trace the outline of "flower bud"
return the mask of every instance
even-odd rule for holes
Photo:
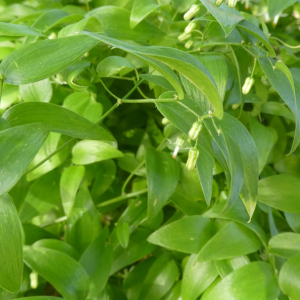
[[[222,0],[216,0],[215,2],[215,6],[219,7],[222,3],[224,1]]]
[[[247,0],[245,2],[245,9],[249,9],[250,3],[250,2],[251,1]]]
[[[182,34],[178,36],[178,40],[181,41],[183,41],[190,38],[191,36],[191,34],[186,34],[184,31]]]
[[[228,5],[229,7],[234,8],[236,6],[237,2],[237,0],[229,0]]]
[[[246,95],[247,94],[249,93],[255,81],[253,78],[254,77],[247,77],[244,84],[242,88],[242,93]]]
[[[185,47],[186,49],[190,49],[192,46],[194,42],[191,40],[190,40],[186,42]]]
[[[189,23],[186,27],[184,31],[186,34],[192,33],[191,32],[197,27],[197,23],[193,21]]]
[[[200,5],[199,5],[193,4],[195,5],[192,5],[190,9],[184,14],[184,20],[187,21],[193,18],[200,10]]]
[[[184,142],[184,139],[182,137],[178,137],[175,143],[175,147],[176,146],[172,155],[172,158],[175,158],[177,155],[179,151],[179,150],[182,146]]]
[[[30,286],[32,289],[36,289],[38,286],[38,273],[34,271],[31,273],[30,274]]]
[[[278,22],[280,17],[280,14],[278,14],[274,17],[273,24],[273,25],[277,25]]]
[[[195,168],[199,154],[200,153],[199,150],[194,147],[192,148],[191,148],[188,155],[188,159],[186,165],[187,169],[189,170],[193,170]]]
[[[188,135],[191,140],[196,140],[198,138],[199,134],[202,129],[202,120],[199,121],[194,123],[193,124],[190,130]]]
[[[170,122],[167,118],[163,118],[162,120],[162,124],[165,125],[166,125]]]

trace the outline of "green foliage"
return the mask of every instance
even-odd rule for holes
[[[40,0],[1,0],[0,5],[0,293],[0,300],[24,299],[39,300],[298,300],[300,292],[300,89],[299,31],[300,3],[294,0]]]

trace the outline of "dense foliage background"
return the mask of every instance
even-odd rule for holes
[[[0,0],[0,81],[1,85],[0,130],[0,299],[54,300],[62,297],[67,300],[197,300],[300,300],[300,74],[299,49],[300,2],[296,0],[215,0],[30,0],[26,1]]]

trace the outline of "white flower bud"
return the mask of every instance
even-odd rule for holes
[[[249,9],[250,3],[250,2],[251,1],[247,0],[245,2],[245,9]]]
[[[234,8],[236,6],[237,2],[237,0],[229,0],[228,2],[228,6],[232,8]]]
[[[34,271],[31,273],[30,274],[30,286],[32,289],[36,289],[38,286],[38,273]]]
[[[188,159],[186,165],[187,169],[189,170],[193,170],[196,166],[197,160],[199,156],[199,150],[194,147],[192,148],[191,148],[188,155]]]
[[[280,14],[278,14],[274,17],[273,24],[273,25],[277,25],[278,22],[280,17]]]
[[[252,78],[254,77],[247,77],[244,84],[242,88],[242,93],[245,94],[245,95],[249,93],[251,89],[255,82],[256,81]]]
[[[193,21],[189,23],[186,27],[184,31],[186,34],[192,33],[191,32],[197,27],[197,23]]]
[[[202,129],[202,120],[194,123],[193,124],[190,130],[188,135],[191,140],[196,140],[198,138],[199,134]]]
[[[193,4],[195,5],[192,5],[190,9],[184,14],[184,20],[187,21],[193,18],[200,10],[200,5],[199,5]]]
[[[162,120],[162,124],[165,125],[166,125],[170,122],[167,118],[163,118]]]
[[[224,1],[222,0],[216,0],[215,2],[215,6],[219,7],[222,3]]]
[[[186,49],[190,49],[192,46],[194,42],[191,40],[190,40],[186,42],[185,47]]]
[[[182,34],[178,36],[178,40],[181,41],[183,41],[190,38],[191,36],[191,34],[186,34],[184,31]]]
[[[175,143],[176,146],[172,155],[172,158],[176,158],[177,155],[184,142],[184,139],[182,137],[178,137]]]

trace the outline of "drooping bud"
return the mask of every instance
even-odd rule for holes
[[[228,6],[232,8],[234,8],[236,6],[237,2],[237,0],[229,0],[228,2]]]
[[[249,9],[250,3],[250,2],[251,1],[247,0],[245,2],[245,9]]]
[[[36,289],[38,286],[38,273],[34,271],[31,273],[30,274],[30,286],[32,289]]]
[[[196,166],[197,160],[199,156],[199,150],[194,147],[189,150],[188,159],[186,165],[187,169],[189,170],[193,170]]]
[[[280,17],[280,14],[278,14],[274,17],[273,24],[273,25],[277,25],[278,22]]]
[[[193,4],[195,5],[192,5],[190,9],[184,14],[184,20],[187,21],[192,19],[200,10],[200,5],[199,5]]]
[[[251,89],[255,82],[254,78],[252,77],[247,77],[244,84],[242,88],[242,93],[246,95],[247,94],[249,93]]]
[[[186,34],[184,31],[182,34],[178,36],[178,40],[181,41],[183,41],[190,38],[191,36],[191,34]]]
[[[191,140],[196,140],[198,137],[200,132],[201,132],[203,124],[202,126],[202,120],[201,120],[199,121],[198,121],[194,123],[193,124],[190,130],[188,135]]]
[[[186,34],[192,33],[191,32],[197,27],[197,23],[193,21],[189,23],[186,27],[184,31]]]
[[[175,148],[173,154],[172,153],[172,158],[176,158],[177,155],[184,142],[184,139],[182,137],[178,137],[175,143]]]
[[[167,118],[163,118],[162,120],[162,124],[165,125],[166,125],[170,122]]]
[[[216,0],[215,2],[215,6],[219,7],[222,3],[224,1],[222,0]]]
[[[185,47],[186,49],[190,49],[192,46],[194,42],[191,40],[190,40],[186,42]]]

